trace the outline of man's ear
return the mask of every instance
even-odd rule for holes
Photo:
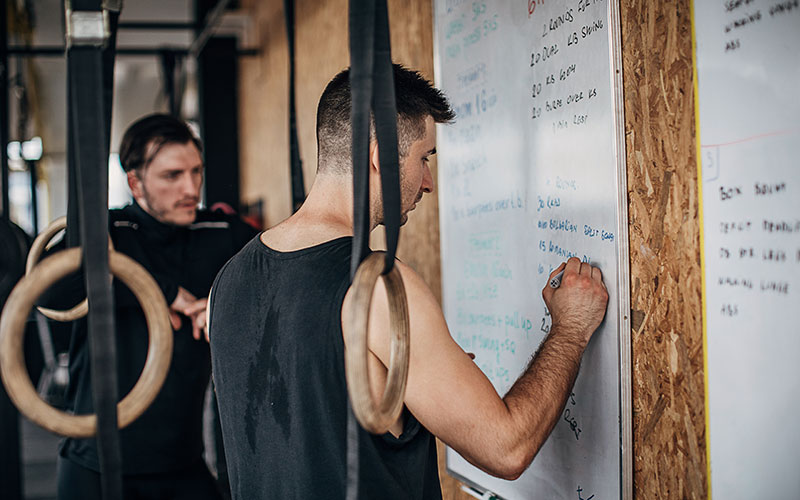
[[[128,185],[134,198],[134,199],[138,199],[142,197],[143,191],[142,186],[142,182],[135,170],[131,170],[126,173]]]
[[[371,140],[369,147],[369,157],[370,171],[374,170],[376,174],[380,174],[379,152],[377,140]]]

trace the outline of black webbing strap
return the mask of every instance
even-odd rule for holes
[[[379,147],[380,174],[383,205],[383,223],[385,227],[387,248],[384,275],[393,268],[398,241],[401,216],[397,135],[397,118],[394,87],[394,75],[391,57],[388,14],[386,0],[349,0],[349,43],[351,62],[350,70],[354,209],[354,235],[351,259],[351,279],[355,276],[356,270],[369,251],[370,216],[369,195],[369,139],[370,109],[374,117],[376,135]],[[347,457],[347,480],[346,499],[353,500],[358,499],[359,467],[359,437],[358,426],[348,400]]]
[[[79,233],[83,251],[83,268],[89,305],[88,322],[93,404],[97,419],[97,445],[101,475],[101,490],[104,500],[122,500],[121,457],[116,408],[118,397],[112,290],[109,278],[108,237],[108,168],[110,113],[109,107],[113,89],[111,75],[113,75],[113,46],[105,50],[102,42],[84,43],[75,39],[68,39],[69,48],[67,54],[70,105],[69,124],[71,139],[74,183],[70,193],[76,196]],[[101,12],[100,0],[72,0],[72,11]],[[114,33],[118,12],[107,12],[108,28]]]
[[[383,221],[386,231],[386,262],[384,274],[392,270],[398,242],[400,222],[400,198],[396,111],[393,70],[390,49],[388,15],[385,0],[350,0],[350,52],[351,58],[350,81],[352,97],[351,115],[353,134],[354,240],[351,262],[351,278],[369,250],[369,130],[370,106],[373,112],[378,143],[383,207]]]
[[[296,94],[295,83],[295,0],[284,0],[284,8],[287,38],[289,57],[289,123],[290,157],[291,189],[293,211],[297,211],[305,200],[306,196],[304,184],[304,179],[298,141],[295,96]]]

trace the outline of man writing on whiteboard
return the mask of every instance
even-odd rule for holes
[[[343,363],[342,306],[353,299],[348,293],[352,227],[352,193],[349,73],[345,70],[331,80],[320,99],[317,116],[318,166],[315,183],[300,211],[250,242],[218,275],[210,300],[210,344],[228,464],[234,498],[344,498],[346,482],[346,388]],[[450,336],[441,308],[429,288],[414,270],[397,261],[407,293],[410,323],[410,361],[404,411],[384,436],[373,436],[360,429],[359,491],[363,498],[441,498],[434,435],[484,471],[506,479],[515,479],[527,468],[557,421],[576,376],[583,351],[604,316],[608,297],[599,269],[573,258],[552,273],[564,272],[560,288],[545,287],[542,293],[553,319],[552,329],[526,370],[502,399],[487,378]],[[451,121],[454,116],[445,97],[418,73],[395,65],[402,220],[434,186],[428,160],[435,152],[435,124]],[[389,312],[383,280],[378,280],[371,305],[368,337],[370,385],[375,399],[379,399],[385,384],[390,355]],[[371,228],[381,224],[382,211],[376,140],[370,143]]]

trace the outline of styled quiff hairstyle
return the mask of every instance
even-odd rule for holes
[[[352,159],[351,91],[349,79],[350,72],[348,67],[336,75],[327,85],[318,104],[317,119],[318,172],[349,174],[352,170]],[[436,123],[450,122],[455,116],[446,97],[418,72],[406,68],[398,64],[393,64],[396,106],[398,117],[398,151],[401,162],[407,154],[410,145],[415,141],[423,138],[425,131],[424,120],[430,115]],[[374,117],[370,117],[370,141],[375,138]]]
[[[151,114],[141,118],[128,127],[122,138],[119,151],[119,160],[125,172],[136,171],[147,167],[160,151],[162,147],[168,144],[185,144],[191,141],[197,148],[202,153],[202,144],[185,122],[166,114]]]

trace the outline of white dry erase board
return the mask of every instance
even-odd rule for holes
[[[599,0],[541,1],[438,0],[434,1],[436,83],[449,97],[457,115],[455,124],[438,127],[438,149],[443,306],[452,336],[469,352],[502,396],[524,369],[551,325],[540,293],[551,270],[572,255],[601,267],[610,297],[606,318],[587,348],[575,387],[553,432],[530,468],[515,482],[504,481],[484,474],[448,448],[448,471],[483,492],[510,499],[608,499],[631,498],[629,270],[618,12],[615,3]]]
[[[800,363],[796,360],[800,349],[800,141],[800,2],[775,0],[725,1],[695,1],[694,14],[699,151],[703,225],[706,379],[707,452],[711,495],[717,499],[796,498],[800,495],[800,436],[795,423],[800,413]]]

